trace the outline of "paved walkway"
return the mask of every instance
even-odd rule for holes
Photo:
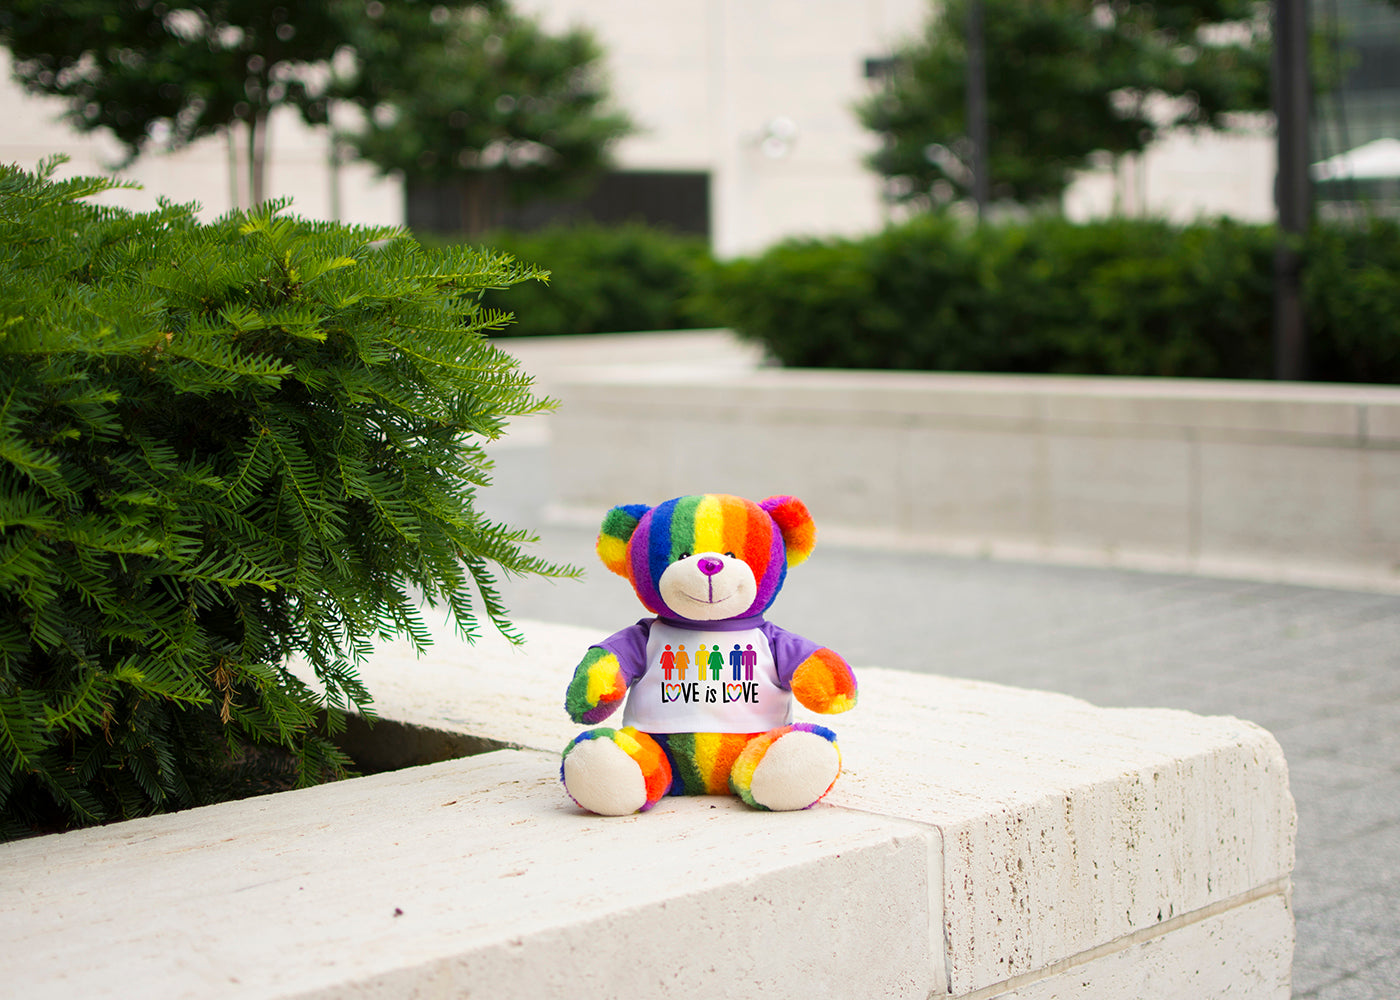
[[[1394,1000],[1400,996],[1400,596],[1202,578],[958,559],[924,554],[819,547],[813,558],[794,572],[771,614],[775,621],[839,650],[854,664],[924,671],[1065,692],[1104,706],[1156,706],[1243,717],[1270,729],[1286,752],[1299,818],[1294,900],[1298,934],[1294,968],[1294,997],[1321,1000]],[[594,531],[548,524],[543,511],[551,490],[547,449],[529,434],[524,443],[496,448],[496,484],[482,498],[487,513],[541,534],[540,555],[586,567],[585,582],[503,581],[513,616],[591,627],[605,635],[644,614],[626,582],[604,571],[592,551]],[[663,498],[628,496],[618,502],[655,502]]]

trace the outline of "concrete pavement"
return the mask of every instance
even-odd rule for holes
[[[1270,729],[1285,750],[1300,820],[1293,898],[1298,934],[1293,995],[1301,1000],[1391,1000],[1400,995],[1400,596],[1206,578],[962,559],[912,552],[861,550],[821,544],[811,560],[794,571],[770,618],[841,651],[855,666],[879,666],[979,679],[1068,693],[1103,706],[1167,707],[1242,717]],[[584,582],[502,581],[512,615],[598,629],[600,637],[644,615],[625,581],[604,571],[592,551],[594,529],[551,523],[546,513],[552,486],[546,446],[537,428],[493,448],[495,483],[481,498],[486,513],[542,535],[537,553],[587,568]],[[537,347],[524,363],[548,387],[549,351]],[[821,531],[820,497],[803,497],[813,509]],[[666,498],[618,496],[618,502],[656,502]]]

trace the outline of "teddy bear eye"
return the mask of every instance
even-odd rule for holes
[[[687,551],[681,553],[677,558],[677,561],[686,559],[690,557],[691,553]]]
[[[731,551],[723,553],[728,558],[735,558],[735,554]]]

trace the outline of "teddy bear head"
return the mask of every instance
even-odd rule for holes
[[[642,605],[657,615],[692,621],[715,621],[759,615],[772,604],[784,582],[787,568],[805,561],[815,543],[815,526],[803,502],[785,495],[756,502],[731,495],[705,494],[679,497],[654,506],[632,505],[613,507],[605,517],[597,542],[597,552],[608,569],[629,579]]]

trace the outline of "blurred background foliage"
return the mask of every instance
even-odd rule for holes
[[[527,233],[496,232],[487,236],[484,244],[550,271],[548,282],[529,282],[486,293],[484,305],[516,313],[516,322],[500,331],[499,336],[557,335],[686,329],[718,325],[717,314],[698,296],[700,279],[713,264],[705,239],[636,223],[613,227],[587,223],[570,226],[556,226]]]
[[[786,366],[1252,379],[1272,377],[1272,258],[1279,234],[1274,227],[1219,220],[1182,226],[1159,220],[1115,219],[1079,224],[1054,216],[977,225],[951,213],[927,213],[866,238],[792,239],[752,257],[717,262],[699,239],[638,225],[615,227],[586,225],[492,235],[487,244],[552,272],[547,283],[531,282],[488,293],[487,304],[520,315],[501,335],[562,335],[725,326],[764,346],[773,360]],[[1400,223],[1378,217],[1361,223],[1317,225],[1303,242],[1305,306],[1310,333],[1310,378],[1320,381],[1400,383]]]

